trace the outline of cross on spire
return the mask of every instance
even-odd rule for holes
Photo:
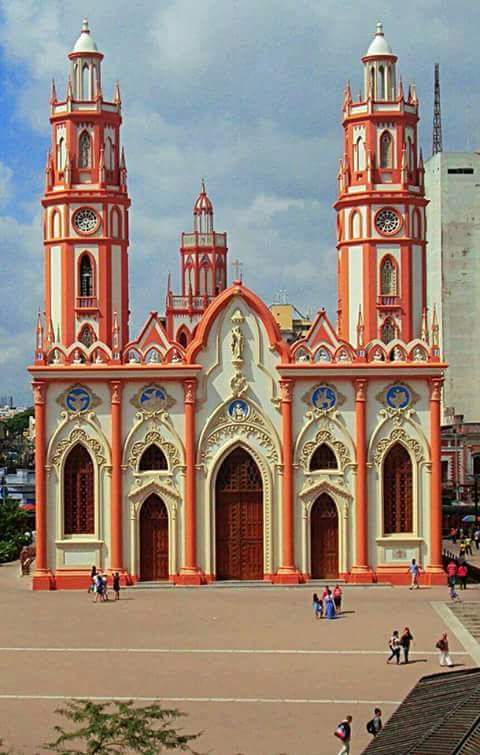
[[[234,280],[237,281],[242,281],[242,272],[243,264],[237,259],[235,259],[232,263],[232,267],[234,271]]]

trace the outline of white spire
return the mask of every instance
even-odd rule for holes
[[[375,35],[370,45],[366,54],[367,56],[386,55],[393,55],[392,49],[385,38],[383,29],[383,25],[381,22],[377,22]]]
[[[97,46],[91,35],[88,24],[88,20],[84,17],[82,25],[81,33],[74,46],[73,52],[89,53],[87,52],[98,52]]]

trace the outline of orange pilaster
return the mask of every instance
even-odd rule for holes
[[[47,386],[44,381],[33,381],[35,421],[35,488],[36,500],[35,504],[36,530],[36,566],[32,582],[32,586],[34,590],[51,589],[51,578],[47,566],[47,548],[46,475],[45,471],[46,457],[46,406],[45,402]]]
[[[368,564],[368,505],[367,482],[367,458],[366,435],[366,402],[367,380],[358,378],[355,382],[355,414],[357,467],[356,484],[355,515],[356,538],[355,547],[355,563],[352,568],[353,581],[371,581],[371,570]]]
[[[122,522],[122,423],[121,415],[122,411],[121,397],[122,393],[122,385],[120,381],[110,381],[111,401],[111,443],[112,465],[111,490],[111,541],[110,570],[115,571],[123,571]]]
[[[292,436],[292,410],[293,390],[294,382],[290,379],[282,379],[280,384],[282,422],[283,464],[283,482],[282,491],[283,495],[282,518],[282,564],[274,578],[275,582],[284,583],[299,583],[301,578],[300,574],[294,563],[294,508],[293,485],[293,459]]]
[[[196,480],[195,457],[195,441],[196,379],[189,379],[184,381],[184,410],[185,432],[185,471],[184,526],[185,530],[184,553],[184,565],[175,581],[181,584],[197,585],[203,583],[202,575],[197,565],[196,544]]]
[[[441,482],[441,392],[443,379],[434,377],[431,381],[430,404],[430,436],[431,458],[431,486],[430,509],[430,537],[429,562],[426,572],[431,575],[430,581],[444,583],[444,573],[442,563],[442,505]]]

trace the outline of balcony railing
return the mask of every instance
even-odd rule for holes
[[[94,309],[98,308],[98,306],[96,297],[90,296],[81,296],[77,297],[76,304],[77,308],[84,309]]]
[[[379,295],[377,303],[381,306],[399,306],[399,297],[396,295]]]

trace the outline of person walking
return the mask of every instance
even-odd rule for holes
[[[444,666],[453,667],[453,662],[449,653],[449,646],[448,637],[447,633],[443,633],[440,639],[436,642],[436,647],[439,651],[439,658],[440,666]]]
[[[400,662],[400,656],[401,646],[400,641],[399,634],[398,630],[394,630],[391,637],[389,641],[389,646],[391,653],[386,662],[388,665],[392,659],[395,658],[397,666]]]
[[[108,575],[106,574],[102,574],[103,586],[103,599],[106,601],[110,600],[109,599],[108,592]]]
[[[337,737],[342,741],[342,747],[338,754],[339,755],[349,755],[350,751],[350,747],[352,732],[351,728],[353,719],[351,715],[347,715],[345,719],[340,722],[335,731],[334,734]]]
[[[459,546],[459,558],[462,559],[465,557],[465,543],[463,539],[462,539]]]
[[[95,603],[99,602],[103,602],[104,598],[103,596],[104,588],[104,584],[101,573],[97,573],[95,576],[95,597],[94,601]]]
[[[374,716],[366,725],[367,732],[371,734],[374,737],[382,730],[383,726],[381,717],[383,712],[378,707],[374,709]]]
[[[91,569],[90,576],[90,582],[88,590],[88,593],[95,592],[95,579],[97,572],[96,567],[94,564]]]
[[[466,562],[462,562],[458,567],[457,571],[457,575],[460,581],[460,590],[467,590],[468,566]]]
[[[410,590],[414,589],[419,589],[419,585],[418,581],[420,570],[415,558],[413,558],[411,564],[409,568],[409,572],[411,576]]]
[[[448,582],[449,586],[455,586],[457,573],[457,566],[456,562],[452,559],[448,564],[446,569],[448,578]]]
[[[114,594],[114,600],[116,601],[120,599],[120,577],[119,572],[115,572],[113,576],[112,582],[112,586]]]
[[[464,540],[465,544],[465,551],[466,555],[468,555],[473,556],[472,545],[472,540],[471,538],[468,534]]]
[[[400,643],[403,650],[404,660],[404,664],[408,664],[409,660],[409,656],[410,646],[414,639],[408,627],[405,627],[400,638]]]
[[[342,597],[343,595],[341,587],[337,583],[333,591],[333,596],[336,613],[339,614],[341,613],[342,603]]]

